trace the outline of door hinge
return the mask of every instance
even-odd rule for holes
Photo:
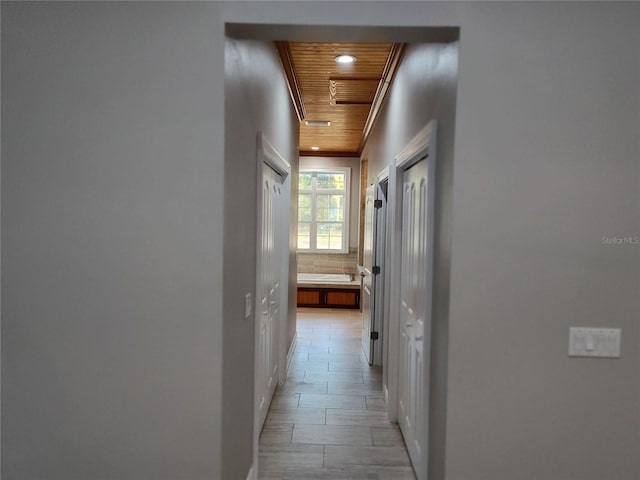
[[[381,270],[380,266],[373,266],[371,271],[373,272],[371,273],[375,275],[380,274]]]
[[[382,208],[382,200],[380,199],[376,200],[374,200],[374,208],[378,209],[381,208]]]
[[[377,332],[370,332],[370,339],[373,340],[378,340],[379,338],[379,333]]]

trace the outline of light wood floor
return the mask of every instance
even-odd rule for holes
[[[259,457],[259,480],[349,479],[386,480],[411,480],[415,479],[398,426],[387,421],[381,386],[381,369],[368,365],[361,351],[361,317],[359,312],[315,309],[298,309],[298,341],[286,384],[277,388],[260,438]]]

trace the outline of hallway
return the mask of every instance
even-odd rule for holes
[[[339,310],[299,309],[297,320],[297,343],[286,384],[276,390],[260,439],[259,456],[259,480],[306,479],[325,479],[414,480],[414,476],[398,426],[387,421],[381,386],[381,371],[379,367],[369,367],[361,352],[361,315],[359,311]]]

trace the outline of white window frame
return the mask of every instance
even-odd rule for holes
[[[345,175],[345,190],[326,189],[318,190],[315,186],[310,190],[303,190],[299,189],[299,194],[311,194],[311,212],[310,231],[310,249],[296,249],[300,253],[349,253],[349,232],[350,228],[349,217],[350,207],[351,181],[350,177],[351,167],[313,168],[315,167],[300,167],[299,174],[310,173],[340,173]],[[324,249],[312,248],[316,244],[317,236],[316,203],[316,197],[318,193],[323,194],[339,194],[344,195],[344,205],[343,226],[342,247],[340,250],[336,249]],[[298,225],[301,222],[296,218]],[[338,222],[328,222],[331,223],[340,223]],[[315,176],[313,181],[315,183]]]

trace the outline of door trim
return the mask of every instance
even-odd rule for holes
[[[258,317],[260,299],[258,298],[260,289],[261,271],[261,252],[262,212],[263,208],[262,201],[263,170],[265,163],[285,180],[291,174],[291,166],[266,137],[263,131],[258,131],[256,143],[257,148],[256,163],[256,236],[255,240],[256,252],[256,282],[254,287],[252,307],[253,311],[249,317],[254,323],[254,398],[253,421],[253,460],[250,475],[256,476],[258,469],[259,438],[261,429],[259,422],[259,356],[259,329],[260,323]],[[287,363],[287,353],[285,349],[286,341],[282,341],[282,333],[284,329],[281,320],[288,317],[287,304],[283,303],[280,309],[280,315],[278,329],[278,362],[281,379],[286,378]],[[288,280],[281,282],[282,288],[287,288]],[[289,214],[287,210],[287,219]]]
[[[379,339],[374,349],[374,365],[378,365],[383,366],[383,379],[387,378],[384,369],[384,361],[387,349],[387,343],[385,325],[384,321],[387,308],[388,296],[388,248],[388,172],[386,177],[381,180],[379,175],[376,180],[374,197],[379,206],[375,210],[375,231],[374,254],[375,263],[378,267],[379,273],[376,277],[374,285],[374,325],[375,331],[379,332]]]
[[[434,119],[418,132],[395,157],[389,169],[389,197],[391,205],[388,212],[391,246],[389,306],[388,318],[389,326],[389,347],[387,387],[388,399],[387,408],[389,421],[398,422],[399,387],[398,382],[399,373],[400,305],[402,222],[402,198],[403,172],[424,158],[428,163],[428,194],[427,223],[430,244],[427,269],[427,304],[432,305],[433,265],[433,246],[435,218],[435,185],[437,121]],[[424,464],[420,470],[426,475],[428,468],[429,391],[430,355],[431,346],[425,343],[424,372],[423,385],[427,390],[423,397],[426,404],[423,407],[427,422],[420,431],[423,439],[424,451]],[[430,338],[432,316],[431,312],[425,320],[425,338]]]
[[[267,164],[285,179],[288,177],[291,171],[291,166],[267,139],[263,132],[258,132],[257,139],[258,165],[259,169],[261,168],[263,163]],[[262,176],[261,169],[258,176]],[[257,184],[262,187],[261,181]]]
[[[379,184],[389,180],[389,173],[390,169],[387,165],[377,176],[377,183]]]
[[[432,120],[419,132],[412,139],[398,155],[394,158],[395,166],[403,171],[409,168],[420,160],[429,155],[429,150],[435,150],[435,138],[436,120]]]
[[[379,192],[381,185],[386,184],[387,188],[387,193],[384,208],[384,239],[383,264],[382,275],[380,279],[382,295],[382,309],[379,313],[379,323],[382,333],[383,342],[382,347],[383,389],[385,403],[388,407],[389,403],[388,379],[389,377],[389,334],[390,302],[391,274],[390,275],[391,263],[391,240],[392,236],[390,219],[391,217],[390,209],[394,207],[391,199],[390,178],[390,169],[387,165],[376,177],[376,187]]]

